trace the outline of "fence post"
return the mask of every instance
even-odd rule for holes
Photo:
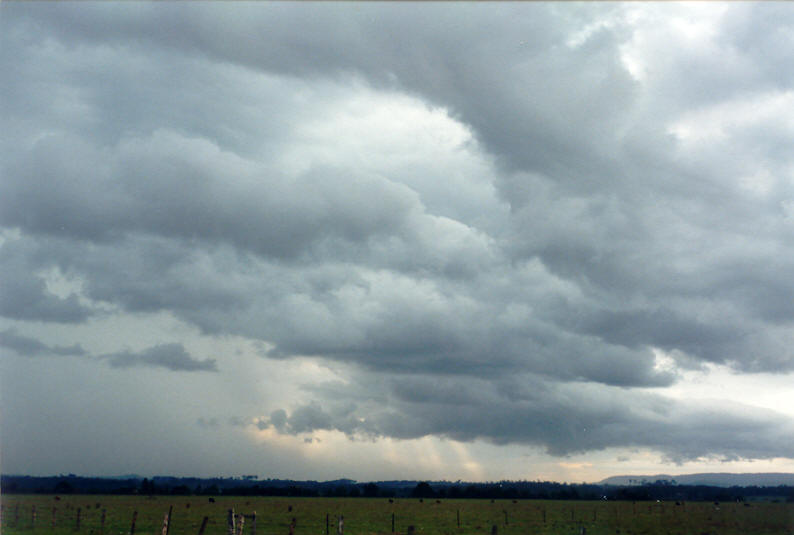
[[[104,528],[106,516],[106,509],[103,508],[102,510],[100,526],[100,535],[104,535]]]
[[[170,525],[172,516],[173,506],[174,505],[170,505],[169,508],[167,519],[167,521],[165,535],[169,535],[170,533]]]
[[[244,525],[245,516],[244,514],[240,514],[239,516],[238,514],[238,522],[236,535],[243,535],[243,531]]]
[[[52,512],[52,517],[51,528],[54,530],[57,524],[57,507],[53,507]]]
[[[130,531],[130,535],[134,535],[135,533],[135,528],[138,512],[134,510],[133,514],[131,526]]]
[[[395,515],[392,511],[391,518],[391,533],[395,533]]]
[[[78,508],[77,511],[76,521],[76,525],[75,530],[78,531],[80,530],[81,512],[81,508]]]
[[[326,517],[326,535],[330,535],[329,530],[329,515],[327,512]]]
[[[36,508],[34,504],[31,507],[31,529],[35,529],[36,512]]]
[[[256,511],[254,511],[252,515],[251,534],[252,535],[256,535],[256,521],[257,517],[256,515]]]
[[[19,504],[17,504],[15,508],[14,522],[14,526],[17,527],[19,522]]]
[[[492,535],[498,535],[498,528],[496,524],[492,525],[491,534]]]
[[[340,514],[338,521],[338,532],[337,530],[338,535],[343,535],[344,531],[344,517]]]
[[[203,535],[208,521],[208,517],[206,515],[203,519],[202,523],[199,530],[198,535]]]
[[[228,509],[227,516],[227,535],[235,535],[235,524],[234,513],[233,509]]]
[[[162,528],[161,533],[161,535],[165,535],[167,534],[168,526],[168,513],[165,513],[164,516]]]
[[[457,522],[457,527],[460,528],[460,511],[458,508],[456,512]]]
[[[502,511],[504,512],[505,522],[505,526],[507,526],[509,524],[508,519],[508,514],[506,510]]]

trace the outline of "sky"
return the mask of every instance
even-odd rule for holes
[[[396,479],[596,481],[617,474],[794,471],[794,7],[787,3],[484,3],[2,2],[0,13],[0,468],[6,474],[234,476],[363,481]]]

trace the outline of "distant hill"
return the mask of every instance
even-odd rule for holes
[[[740,486],[765,486],[794,485],[794,473],[698,473],[672,476],[664,474],[652,475],[632,475],[614,476],[601,480],[598,484],[622,486],[641,485],[655,482],[659,480],[671,482],[681,485],[703,485],[723,487]]]

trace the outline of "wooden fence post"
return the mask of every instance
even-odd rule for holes
[[[168,526],[168,513],[165,513],[164,516],[162,528],[161,533],[161,535],[165,535],[167,534]]]
[[[36,513],[36,509],[35,505],[31,505],[31,529],[35,529]]]
[[[134,510],[133,514],[131,526],[130,531],[130,535],[134,535],[135,533],[135,528],[137,517],[138,512]]]
[[[254,511],[251,518],[252,518],[251,529],[251,535],[256,535],[256,519],[257,521],[256,511]]]
[[[339,535],[343,535],[344,531],[344,517],[340,514],[338,521],[338,529],[337,534]]]
[[[391,533],[395,533],[395,515],[392,511],[391,518]]]
[[[238,519],[237,530],[236,535],[243,535],[243,530],[244,526],[245,516],[244,514],[240,514],[239,516],[238,514]]]
[[[104,529],[106,517],[106,509],[103,508],[102,511],[101,515],[100,528],[100,535],[104,535]]]
[[[208,517],[206,515],[203,519],[202,523],[199,530],[198,535],[203,535],[208,521]]]
[[[167,519],[166,530],[165,535],[169,535],[170,533],[170,527],[172,515],[173,508],[172,504],[169,508]]]
[[[77,511],[76,521],[76,525],[75,530],[78,531],[80,530],[81,514],[81,508],[78,508]]]
[[[330,535],[329,530],[329,515],[327,512],[326,517],[326,535]]]
[[[235,529],[234,509],[228,509],[227,514],[227,535],[235,535]]]
[[[52,517],[51,528],[55,530],[57,523],[57,507],[53,507],[52,512]]]
[[[461,510],[457,509],[457,515],[456,513],[457,521],[457,527],[460,528],[460,511]]]

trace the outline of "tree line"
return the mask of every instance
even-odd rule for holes
[[[325,482],[270,479],[259,480],[252,476],[237,478],[180,478],[167,476],[115,478],[85,477],[71,474],[45,477],[6,475],[0,476],[0,491],[4,493],[79,494],[107,494],[241,496],[332,497],[446,499],[493,499],[615,500],[646,501],[650,500],[737,501],[762,497],[774,497],[781,500],[794,501],[794,486],[761,487],[757,486],[735,486],[730,488],[701,485],[682,485],[661,481],[626,486],[529,481],[505,481],[480,483],[440,481],[436,482],[388,481],[362,483],[345,479]]]

